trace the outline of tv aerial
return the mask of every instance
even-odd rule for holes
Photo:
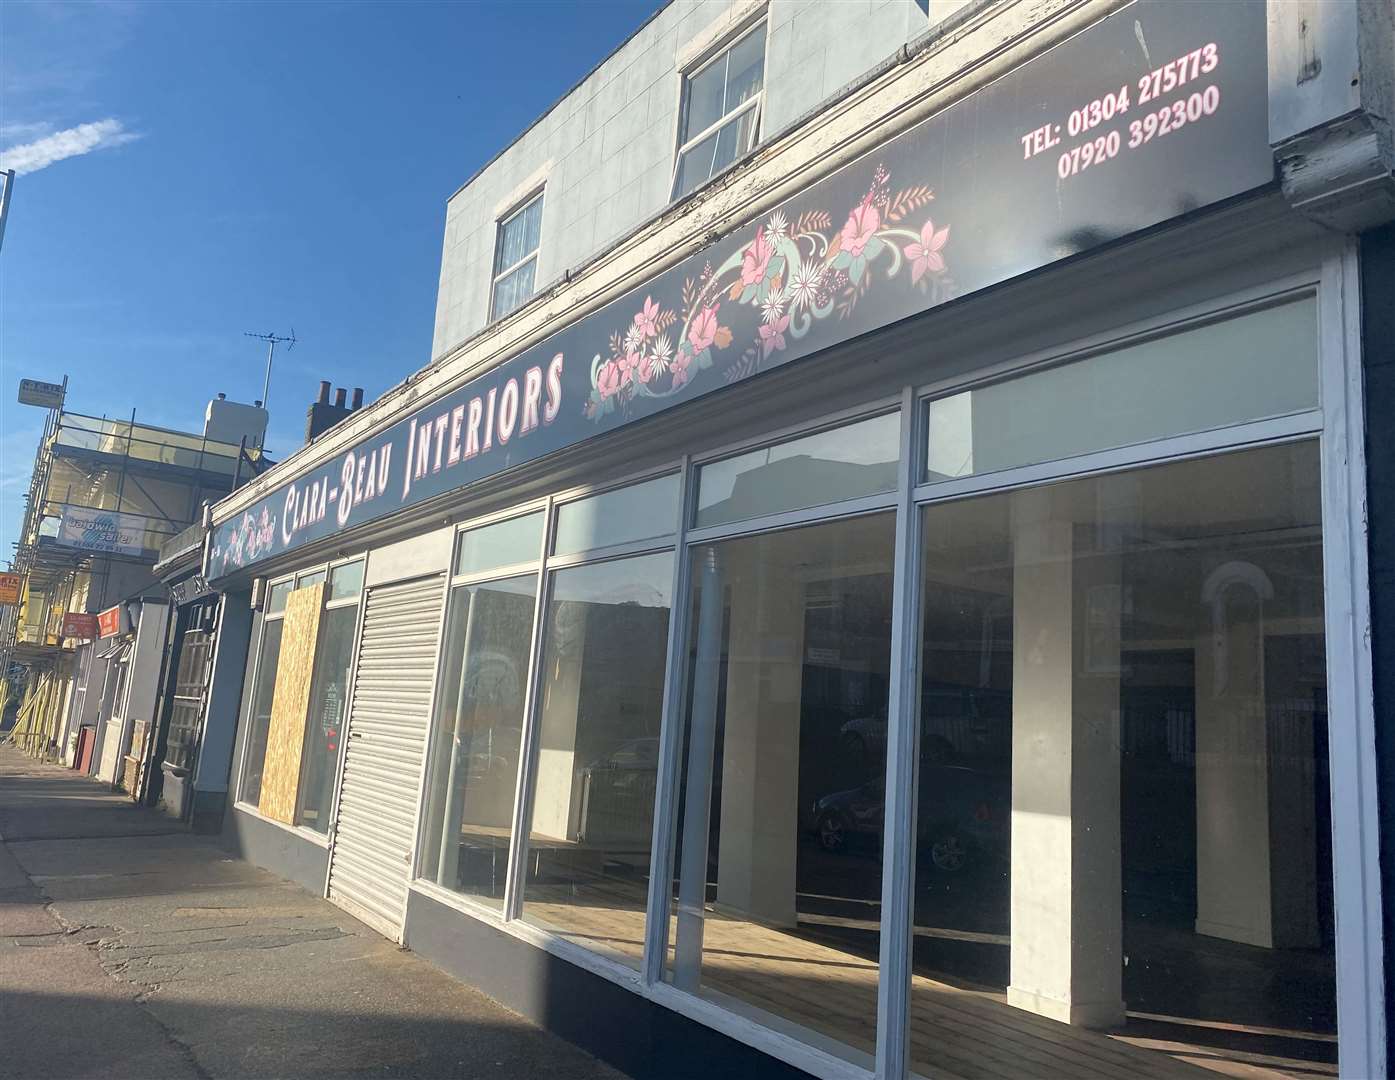
[[[263,393],[261,404],[264,409],[269,409],[269,386],[273,359],[275,349],[278,344],[286,344],[288,352],[293,349],[297,341],[293,326],[289,335],[284,336],[273,333],[267,333],[243,332],[246,336],[268,342],[268,348]]]

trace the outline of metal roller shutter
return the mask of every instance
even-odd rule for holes
[[[397,942],[401,940],[416,819],[418,790],[425,751],[437,655],[444,580],[439,576],[372,588],[368,592],[348,724],[347,744],[334,834],[328,888],[330,899]]]

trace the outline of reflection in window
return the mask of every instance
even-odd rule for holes
[[[499,907],[503,899],[521,740],[538,575],[529,575],[454,588],[451,595],[442,676],[432,738],[434,747],[423,825],[422,877]]]
[[[322,617],[313,672],[302,756],[297,823],[322,833],[327,832],[349,694],[349,678],[359,606],[353,604],[327,610]]]
[[[676,530],[679,479],[676,473],[563,504],[558,507],[553,550],[557,556],[669,535]]]
[[[1047,461],[1314,408],[1318,403],[1317,329],[1316,299],[1310,297],[934,400],[928,404],[926,482],[934,482]]]
[[[354,562],[335,566],[330,575],[330,586],[326,598],[328,602],[358,598],[361,592],[364,578],[365,562],[361,559]]]
[[[283,621],[279,618],[264,621],[262,637],[249,713],[249,729],[244,751],[243,772],[240,800],[255,806],[259,804],[262,778],[281,643]],[[284,611],[284,600],[280,608]]]
[[[1152,1075],[1158,1059],[1125,1041],[1135,1037],[1223,1071],[1273,1077],[1332,1071],[1336,1047],[1320,496],[1317,444],[1304,442],[935,505],[925,509],[911,1044],[913,1066],[925,1076],[983,1074],[983,1046],[1010,1039],[1020,1062],[1050,1055],[1061,1075],[1087,1075],[1106,1054],[1122,1074]],[[978,1034],[974,1046],[959,1039],[965,1025]],[[1024,1011],[1061,1022],[1048,1028]]]
[[[693,622],[675,914],[668,978],[683,988],[775,1014],[865,1064],[875,1045],[888,686],[895,514],[885,513],[699,546],[693,550]]]
[[[895,490],[899,455],[899,414],[891,413],[783,442],[701,466],[698,475],[698,497],[694,526],[699,528]]]
[[[524,918],[636,965],[642,952],[670,600],[673,554],[665,553],[572,568],[554,573],[541,665],[538,750],[523,910]]]
[[[469,575],[534,561],[539,557],[545,514],[543,510],[471,529],[462,533],[456,559],[455,574]]]

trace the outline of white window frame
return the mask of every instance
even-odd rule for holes
[[[484,923],[764,1053],[826,1080],[903,1080],[908,1074],[914,879],[914,842],[919,730],[912,708],[919,681],[920,517],[923,507],[953,500],[1299,440],[1318,440],[1321,455],[1325,622],[1329,699],[1330,789],[1350,796],[1332,800],[1336,981],[1341,1077],[1383,1075],[1385,1027],[1377,791],[1366,547],[1358,513],[1364,504],[1365,476],[1357,253],[1347,238],[1326,247],[1312,268],[1277,276],[1061,344],[918,385],[806,422],[733,441],[620,480],[529,501],[466,523],[461,530],[543,508],[548,511],[537,566],[539,578],[505,906],[502,912],[420,878],[419,849],[408,889]],[[691,613],[691,546],[721,537],[802,525],[894,507],[896,511],[889,715],[886,788],[876,1060],[863,1065],[797,1035],[791,1025],[732,1001],[697,996],[664,980],[683,743],[686,663]],[[674,550],[674,566],[643,959],[639,969],[521,919],[521,853],[525,846],[537,735],[537,667],[553,569],[641,552],[629,546],[560,559],[549,556],[558,503],[671,472],[676,467],[680,477],[677,519],[672,536],[632,545],[638,550]],[[1303,293],[1317,295],[1318,309],[1320,404],[1299,412],[946,481],[922,482],[927,401],[1152,337],[1268,306]],[[699,530],[691,528],[699,465],[892,410],[900,409],[902,450],[896,491],[859,500],[791,511]]]
[[[545,199],[546,189],[544,185],[538,187],[515,204],[513,209],[496,219],[494,252],[491,262],[491,284],[489,298],[488,322],[492,324],[502,320],[525,305],[528,299],[521,301],[508,311],[495,313],[495,304],[499,283],[532,261],[536,262],[541,248],[542,224],[540,211],[538,243],[531,251],[509,266],[496,270],[496,264],[500,253],[504,229],[536,203]],[[533,290],[529,298],[537,293],[536,265]]]
[[[736,162],[760,145],[763,137],[764,112],[763,108],[768,70],[769,22],[763,10],[760,15],[725,37],[699,60],[679,73],[678,102],[675,124],[675,151],[670,184],[670,203],[681,197],[678,192],[679,170],[685,153],[729,122],[746,112],[754,110],[754,136],[751,146],[736,157]],[[684,139],[684,112],[692,80],[713,65],[724,60],[737,45],[756,30],[763,30],[764,36],[761,88],[751,98],[725,113],[703,130]],[[687,194],[693,194],[725,169],[713,174]]]

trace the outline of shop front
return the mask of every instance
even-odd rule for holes
[[[274,472],[214,525],[204,573],[255,607],[226,829],[248,856],[317,890],[382,932],[640,1075],[1069,1076],[1365,1075],[1384,1040],[1365,596],[1358,262],[1350,239],[1307,223],[1277,193],[1267,127],[1264,9],[1135,4],[904,132],[499,366],[436,397],[381,410],[383,422],[329,461]],[[1135,40],[1144,33],[1158,72],[1135,73]]]

